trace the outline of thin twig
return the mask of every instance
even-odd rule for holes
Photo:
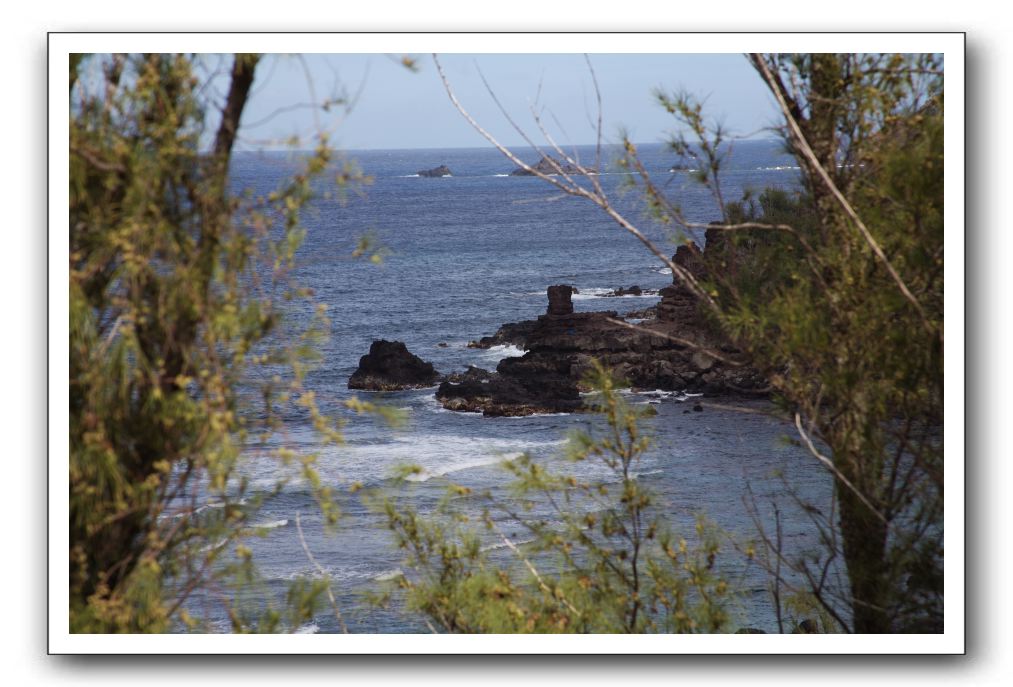
[[[326,591],[330,602],[343,633],[348,635],[348,630],[346,626],[331,587],[329,577],[324,569],[317,561],[311,552],[305,539],[301,525],[300,513],[296,511],[295,520],[298,536],[302,547],[308,559],[311,563],[324,578]]]
[[[605,321],[612,324],[641,333],[659,337],[700,351],[717,360],[734,367],[743,367],[745,363],[728,358],[712,349],[693,341],[662,332],[614,318],[608,317]]]
[[[691,292],[713,310],[717,311],[717,303],[699,285],[696,279],[686,270],[677,264],[624,216],[613,208],[604,194],[590,191],[578,185],[571,186],[537,170],[522,161],[511,151],[500,143],[470,115],[457,98],[442,68],[437,55],[433,54],[434,62],[449,98],[454,106],[473,128],[517,166],[537,177],[544,180],[566,193],[586,198],[599,207],[624,229],[635,237],[682,281]],[[594,184],[598,180],[589,177]],[[553,162],[554,167],[558,167],[558,163]]]
[[[561,594],[557,595],[543,580],[538,571],[535,567],[523,553],[493,524],[494,531],[499,534],[505,545],[512,550],[525,565],[532,574],[542,590],[552,598],[560,600],[573,614],[579,618],[583,614],[576,608]]]
[[[888,519],[876,509],[866,496],[845,476],[837,469],[832,460],[821,454],[805,431],[802,426],[800,414],[796,412],[795,417],[795,422],[796,428],[810,452],[815,457],[829,469],[835,476],[839,480],[856,495],[869,510],[888,527],[890,523]]]

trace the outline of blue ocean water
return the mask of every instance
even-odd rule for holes
[[[671,283],[671,276],[643,245],[584,199],[566,196],[539,178],[508,176],[514,165],[493,149],[366,151],[349,154],[373,180],[362,196],[317,199],[303,218],[309,234],[298,255],[297,279],[314,290],[316,300],[327,304],[332,324],[321,362],[306,380],[325,410],[341,415],[341,403],[352,396],[345,383],[373,339],[400,340],[444,374],[473,365],[493,369],[502,357],[523,353],[510,347],[467,349],[466,342],[492,333],[503,323],[535,318],[546,309],[545,287],[562,282],[577,286],[576,310],[633,310],[655,303],[658,297],[601,298],[608,289],[635,284],[653,290]],[[775,500],[782,511],[786,549],[796,553],[817,545],[816,533],[784,488],[790,482],[803,498],[825,504],[831,484],[823,469],[804,451],[784,441],[793,428],[764,414],[712,409],[693,414],[673,398],[662,398],[645,426],[654,443],[638,470],[656,493],[661,510],[674,527],[691,533],[696,515],[703,512],[737,542],[757,536],[747,503],[752,498],[766,519]],[[445,477],[476,488],[502,490],[510,478],[497,463],[525,451],[545,460],[557,460],[568,431],[598,422],[589,415],[488,418],[442,410],[430,389],[396,393],[356,393],[403,410],[408,422],[397,430],[367,418],[349,418],[345,445],[323,448],[318,466],[324,480],[344,494],[352,483],[388,489],[396,466],[409,462],[424,470],[401,496],[424,511],[442,495]],[[380,517],[353,495],[342,496],[343,516],[337,533],[324,533],[317,508],[304,485],[295,479],[259,513],[269,535],[252,543],[258,564],[270,590],[281,595],[287,582],[300,575],[320,576],[297,536],[294,517],[299,513],[308,547],[331,580],[349,630],[359,632],[425,632],[421,620],[395,608],[379,611],[362,594],[399,571],[402,559]],[[735,200],[748,189],[797,186],[798,170],[777,141],[736,142],[722,176],[723,198]],[[645,164],[692,221],[708,222],[719,217],[713,195],[684,172],[668,172],[676,161],[659,145],[646,145],[640,151]],[[730,545],[722,568],[743,591],[737,611],[739,624],[775,630],[765,574]],[[266,194],[298,167],[298,159],[286,153],[240,153],[233,162],[234,187]],[[599,179],[618,207],[659,244],[674,253],[676,237],[650,221],[638,195],[623,188],[629,178],[607,163]],[[282,473],[272,460],[252,454],[245,469],[254,489],[270,490]],[[295,418],[286,429],[286,442],[302,452],[319,449],[307,421]],[[380,265],[351,257],[358,240],[368,231],[385,250]],[[304,631],[335,632],[340,628],[333,612],[326,608]],[[415,173],[444,163],[454,176],[428,179]],[[658,396],[630,394],[631,403],[658,402]],[[578,148],[582,161],[593,160],[594,148]],[[508,535],[523,537],[520,527],[504,522]],[[298,323],[309,311],[294,310],[289,315]],[[539,155],[530,150],[522,156],[534,164]]]

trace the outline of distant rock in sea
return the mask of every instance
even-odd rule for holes
[[[441,177],[452,176],[451,170],[445,165],[439,165],[441,166],[426,170],[421,170],[417,172],[418,176],[423,177]]]
[[[358,368],[349,379],[347,388],[374,391],[389,391],[424,388],[435,385],[440,379],[440,375],[431,364],[409,352],[404,343],[397,341],[376,340],[371,343],[369,353],[360,359]]]
[[[510,175],[517,176],[533,176],[537,173],[552,175],[562,173],[570,175],[583,173],[577,167],[566,162],[561,161],[549,156],[543,156],[539,162],[532,166],[533,171],[522,168],[518,168],[512,171]],[[593,168],[585,168],[588,173],[596,174],[597,170]]]

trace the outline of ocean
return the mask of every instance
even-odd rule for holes
[[[468,349],[467,342],[493,333],[501,324],[534,318],[546,311],[546,286],[562,283],[576,285],[575,309],[628,311],[655,304],[657,296],[603,298],[610,289],[634,285],[655,290],[672,282],[667,270],[636,240],[586,200],[566,196],[538,178],[508,176],[514,165],[493,149],[360,151],[347,154],[373,179],[361,196],[318,198],[303,216],[308,235],[298,254],[296,278],[328,306],[331,328],[319,363],[306,379],[325,411],[347,417],[341,403],[354,396],[403,410],[407,422],[396,430],[377,419],[348,416],[344,445],[319,448],[306,418],[291,418],[284,441],[299,451],[320,450],[319,469],[323,479],[341,494],[342,517],[336,533],[324,532],[318,509],[305,486],[295,479],[257,515],[268,535],[250,543],[270,594],[282,595],[289,581],[301,575],[320,576],[304,552],[294,524],[299,513],[308,548],[329,578],[350,632],[390,633],[427,631],[421,619],[398,608],[376,609],[364,595],[402,570],[402,558],[380,516],[347,490],[355,482],[368,489],[395,489],[391,476],[399,464],[413,463],[424,470],[398,496],[422,511],[433,508],[448,479],[501,495],[510,478],[498,463],[524,452],[546,461],[560,460],[567,432],[601,423],[589,414],[498,418],[444,411],[433,397],[434,389],[388,393],[350,392],[346,382],[374,339],[400,340],[444,374],[475,365],[492,370],[502,357],[524,353],[513,347]],[[776,631],[766,575],[733,547],[757,537],[748,502],[753,501],[767,527],[773,524],[773,503],[781,510],[785,550],[793,555],[818,546],[817,533],[784,485],[792,484],[802,499],[828,504],[832,484],[826,472],[807,452],[784,439],[793,435],[792,426],[764,414],[714,409],[684,413],[689,406],[672,396],[628,393],[630,403],[652,403],[658,414],[643,421],[653,443],[637,470],[654,491],[660,511],[676,531],[692,532],[696,515],[708,516],[729,538],[718,565],[740,591],[734,624]],[[736,142],[722,175],[724,198],[735,200],[748,189],[798,186],[798,170],[777,141]],[[711,194],[685,172],[669,173],[675,161],[660,143],[640,147],[644,162],[692,221],[708,222],[719,217]],[[237,153],[233,163],[233,187],[266,194],[299,165],[291,153]],[[630,178],[607,164],[599,178],[617,206],[671,253],[677,238],[650,220],[637,193],[624,187]],[[254,491],[271,489],[281,474],[275,462],[252,454],[243,469]],[[384,249],[380,265],[352,256],[357,241],[367,233]],[[332,610],[325,607],[301,632],[337,632],[340,628]],[[454,176],[427,179],[416,172],[446,164]],[[297,326],[310,315],[307,308],[294,308],[288,315]],[[213,626],[227,632],[228,622],[211,607]],[[522,538],[520,527],[504,521],[507,536]],[[577,150],[584,161],[594,158],[593,147]],[[533,165],[539,154],[522,150],[521,155]],[[574,470],[601,470],[583,463]],[[752,410],[765,410],[765,403],[753,402]]]

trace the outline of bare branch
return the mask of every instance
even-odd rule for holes
[[[295,520],[298,536],[302,547],[308,559],[311,563],[324,578],[327,595],[343,633],[348,635],[348,631],[330,585],[329,577],[324,569],[317,561],[311,552],[305,539],[301,524],[300,513],[296,511]]]
[[[601,157],[603,114],[602,98],[595,71],[588,55],[585,52],[584,57],[591,76],[596,98],[597,105],[596,148],[595,165],[599,172],[602,168]]]
[[[514,153],[500,143],[470,115],[457,98],[442,68],[437,55],[433,54],[434,62],[446,91],[452,103],[470,125],[506,157],[519,167],[533,175],[548,182],[565,193],[586,198],[596,205],[628,232],[634,236],[668,267],[672,270],[674,276],[679,278],[691,292],[713,310],[717,310],[717,303],[700,286],[693,275],[677,264],[639,229],[613,207],[603,193],[589,190],[574,183],[572,179],[564,176],[570,183],[564,183],[550,175],[543,173],[520,160]],[[592,183],[597,184],[597,180],[592,178]],[[558,168],[558,163],[552,162],[554,166]]]
[[[561,594],[557,595],[543,580],[537,569],[530,561],[516,546],[512,541],[499,530],[499,528],[493,525],[494,531],[499,534],[502,540],[507,547],[516,554],[518,558],[522,561],[534,577],[541,589],[552,598],[558,598],[575,616],[579,617],[583,614],[564,597]]]
[[[831,459],[821,454],[803,428],[800,415],[796,412],[795,417],[795,424],[798,432],[812,455],[831,471],[837,479],[856,495],[869,510],[889,528],[890,522],[849,479],[838,470]]]
[[[725,356],[719,352],[713,349],[692,341],[640,325],[633,324],[619,319],[609,317],[605,319],[606,322],[641,333],[659,337],[700,351],[706,353],[707,355],[733,367],[741,367],[746,364],[741,361],[734,360]]]

